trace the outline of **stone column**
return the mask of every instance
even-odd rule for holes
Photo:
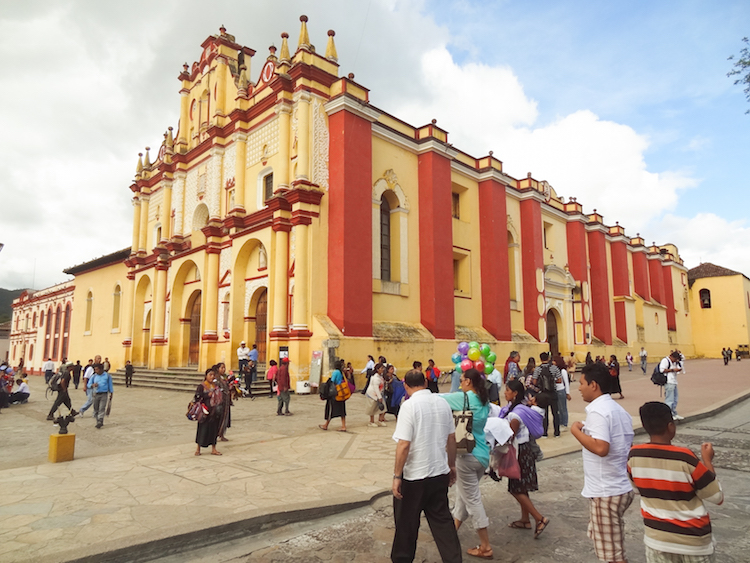
[[[227,209],[228,214],[235,210],[240,214],[245,213],[246,171],[246,149],[247,135],[240,132],[236,132],[233,137],[236,146],[235,153],[235,198],[234,209]]]
[[[273,312],[271,337],[286,335],[288,331],[287,319],[288,315],[287,305],[288,297],[288,244],[290,225],[281,218],[277,216],[274,220],[273,228],[275,241],[274,246],[273,273],[274,274],[272,291],[273,303]]]
[[[308,266],[309,262],[308,249],[308,237],[309,225],[312,221],[307,217],[299,217],[292,220],[294,226],[296,239],[295,266],[295,276],[294,307],[292,313],[292,331],[298,335],[304,333],[309,333],[308,328]]]
[[[133,211],[133,224],[131,248],[131,254],[137,253],[140,245],[140,228],[141,206],[141,202],[137,196],[132,199]]]
[[[279,125],[279,143],[278,160],[279,164],[278,168],[274,171],[275,175],[276,189],[285,190],[289,188],[290,176],[290,147],[291,143],[290,136],[290,121],[292,109],[289,105],[282,103],[277,106]]]
[[[299,92],[296,102],[297,132],[297,162],[296,179],[309,180],[310,176],[309,170],[310,164],[310,105],[311,97],[308,92]]]
[[[138,252],[147,252],[147,238],[149,221],[148,221],[150,193],[141,193],[141,210],[139,228],[139,235]]]
[[[171,214],[172,210],[172,188],[173,184],[171,180],[164,182],[163,187],[164,192],[163,196],[161,218],[162,229],[161,230],[161,240],[169,241],[173,235],[172,230],[172,218]],[[155,241],[157,244],[161,241]]]

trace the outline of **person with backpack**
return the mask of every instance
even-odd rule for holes
[[[674,420],[679,421],[685,418],[677,414],[678,395],[677,378],[676,374],[682,370],[680,354],[676,351],[672,351],[670,355],[662,359],[658,366],[659,373],[666,375],[666,381],[664,385],[665,397],[665,403],[670,407],[672,414]]]
[[[555,437],[560,437],[560,420],[558,402],[556,388],[556,381],[562,381],[562,375],[559,368],[550,362],[550,358],[549,353],[544,352],[539,355],[541,361],[540,365],[536,367],[530,379],[530,383],[527,387],[527,392],[530,389],[536,392],[528,394],[536,395],[543,394],[548,398],[543,402],[549,406],[545,408],[543,439],[548,436],[549,416],[549,411],[552,411],[553,424]]]
[[[72,366],[69,366],[65,369],[63,374],[56,374],[49,380],[49,389],[53,392],[57,392],[57,397],[47,417],[48,422],[54,420],[54,414],[58,409],[60,405],[64,404],[70,411],[73,416],[77,416],[78,412],[72,408],[71,401],[68,393],[68,389],[72,376]]]

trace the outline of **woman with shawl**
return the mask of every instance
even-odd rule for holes
[[[195,395],[195,401],[201,403],[207,413],[203,420],[197,423],[196,440],[197,447],[195,455],[200,456],[202,447],[212,447],[211,455],[222,455],[216,448],[218,434],[220,422],[219,408],[223,399],[223,394],[216,382],[215,372],[212,368],[206,371],[204,380],[197,388]]]
[[[231,392],[226,375],[226,365],[222,362],[217,364],[212,368],[216,375],[216,382],[222,393],[222,401],[219,410],[220,421],[218,435],[219,441],[229,441],[225,436],[227,428],[231,427],[231,407],[232,405]]]

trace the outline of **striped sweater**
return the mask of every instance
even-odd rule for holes
[[[723,494],[717,478],[689,449],[675,446],[648,443],[632,446],[628,460],[628,473],[634,485],[638,488],[641,498],[641,511],[645,527],[644,544],[653,549],[662,552],[689,555],[709,555],[713,553],[713,547],[710,518],[703,500],[719,504],[723,503]]]

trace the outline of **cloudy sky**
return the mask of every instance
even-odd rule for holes
[[[255,82],[270,44],[280,45],[280,32],[287,31],[295,48],[300,14],[307,14],[312,44],[324,50],[327,29],[335,29],[341,76],[353,71],[358,82],[370,89],[372,104],[417,126],[435,118],[455,146],[477,157],[492,150],[512,176],[522,177],[528,172],[551,183],[560,195],[577,197],[587,213],[596,208],[610,225],[619,220],[631,237],[640,232],[648,243],[677,243],[688,268],[706,260],[750,274],[748,173],[750,166],[750,107],[740,87],[725,75],[732,67],[727,57],[740,51],[743,37],[750,35],[750,3],[743,0],[660,2],[420,0],[212,1],[0,0],[0,55],[5,67],[0,96],[0,191],[3,213],[0,225],[0,288],[43,287],[68,279],[62,269],[129,246],[131,229],[130,186],[138,156],[145,146],[158,147],[168,126],[178,127],[180,67],[199,58],[201,42],[224,24],[238,42],[257,50],[250,71]]]

